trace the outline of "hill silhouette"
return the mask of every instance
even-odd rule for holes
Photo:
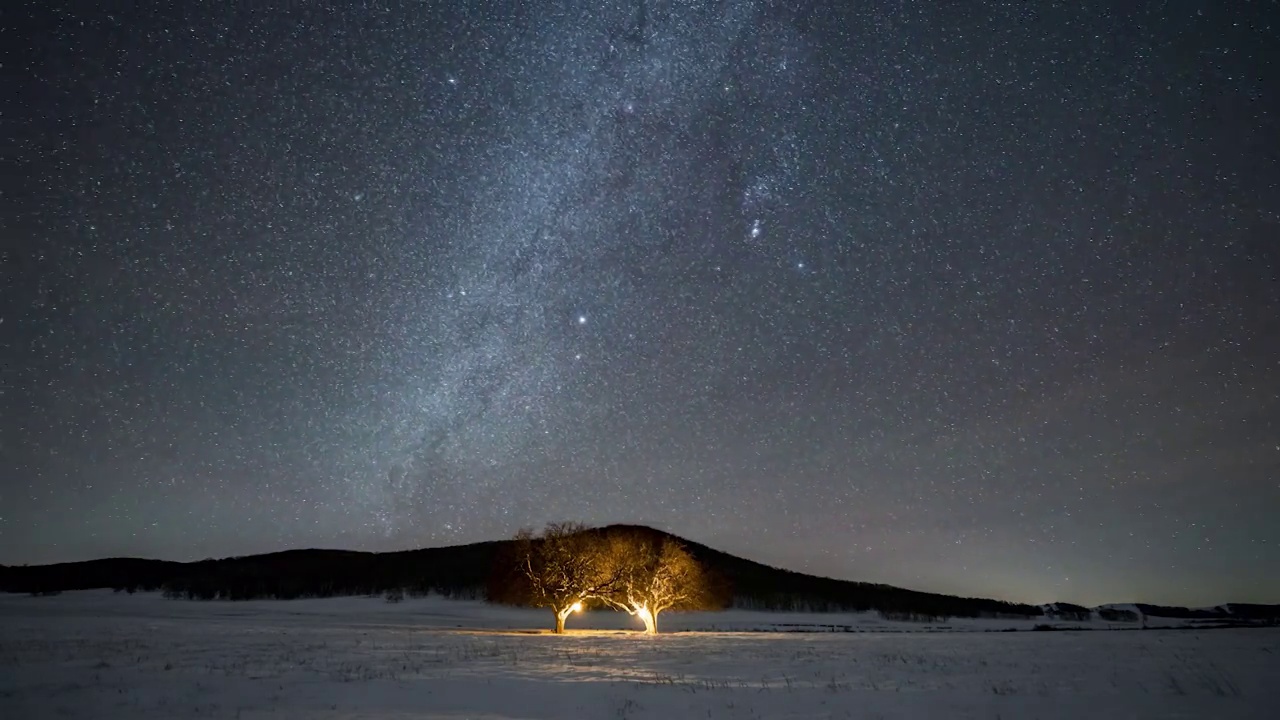
[[[501,562],[513,541],[508,540],[383,553],[321,549],[293,550],[265,554],[188,562],[117,558],[37,566],[0,566],[0,592],[50,594],[73,590],[112,588],[118,591],[163,591],[168,597],[207,600],[288,599],[353,595],[433,594],[478,599],[489,597],[494,582],[501,582]],[[1037,617],[1089,611],[1065,603],[1043,606],[915,591],[886,585],[820,577],[769,566],[678,537],[717,582],[727,605],[751,609],[805,611],[878,611],[891,619],[930,620],[948,617]],[[1209,609],[1192,609],[1147,605],[1132,606],[1144,614],[1163,617],[1273,621],[1280,616],[1280,605],[1231,604]],[[593,531],[606,533],[614,529],[668,536],[665,532],[642,526],[615,525]]]

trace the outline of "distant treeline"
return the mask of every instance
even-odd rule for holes
[[[461,597],[482,597],[498,543],[489,542],[455,547],[386,553],[374,553],[334,550],[303,550],[185,563],[124,558],[28,567],[0,567],[0,591],[48,594],[69,590],[111,588],[121,592],[161,591],[171,598],[208,600],[291,599],[343,596],[378,595],[394,592],[425,595],[431,593]]]
[[[81,589],[110,588],[120,591],[161,591],[171,598],[205,600],[293,599],[344,596],[381,595],[391,592],[426,595],[430,593],[469,598],[481,597],[499,543],[490,542],[461,546],[386,553],[374,553],[334,550],[303,550],[185,563],[131,559],[114,559],[31,567],[0,567],[0,591],[40,594]]]
[[[50,594],[73,590],[109,588],[124,592],[161,591],[171,598],[210,600],[283,599],[375,595],[391,598],[430,594],[484,600],[509,569],[500,567],[512,541],[497,541],[450,547],[383,553],[330,550],[301,550],[187,563],[121,558],[41,566],[0,567],[0,592]],[[763,565],[692,542],[682,541],[692,555],[724,585],[717,594],[731,607],[765,610],[846,612],[878,611],[887,617],[926,621],[973,617],[1087,619],[1090,609],[1065,603],[1044,607],[979,598],[967,598],[913,591],[892,586],[822,578]],[[1270,621],[1280,618],[1280,605],[1232,605],[1207,610],[1138,605],[1137,610],[1146,615],[1171,618]],[[1115,611],[1115,620],[1138,620],[1131,612]],[[644,532],[661,533],[648,528],[630,528]]]

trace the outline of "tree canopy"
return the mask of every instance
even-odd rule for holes
[[[502,600],[552,609],[555,616],[555,632],[562,633],[569,615],[589,603],[623,610],[643,621],[646,633],[657,633],[657,616],[665,610],[709,608],[714,603],[706,574],[698,561],[674,538],[628,529],[595,530],[579,523],[549,523],[540,534],[524,529],[516,536],[509,569],[501,573],[496,593]]]

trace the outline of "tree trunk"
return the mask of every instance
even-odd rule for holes
[[[563,634],[565,631],[566,614],[558,610],[555,611],[556,623],[554,632],[557,634]]]
[[[629,611],[633,615],[639,617],[642,621],[645,628],[644,633],[648,635],[657,635],[656,616],[645,606],[633,603]]]
[[[645,633],[649,635],[657,635],[657,617],[656,613],[646,613],[642,615],[642,619],[645,625]]]

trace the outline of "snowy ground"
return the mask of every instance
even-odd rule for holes
[[[285,602],[204,603],[88,591],[47,598],[0,596],[0,718],[390,718],[660,718],[1091,718],[1274,718],[1280,705],[1280,629],[1063,632],[890,632],[901,628],[870,617],[729,613],[662,617],[663,628],[797,628],[797,624],[869,630],[837,633],[677,632],[651,638],[615,630],[587,630],[561,637],[525,631],[547,625],[551,615],[432,598],[393,604],[365,598]],[[570,619],[579,627],[631,627],[626,616],[600,613]]]

